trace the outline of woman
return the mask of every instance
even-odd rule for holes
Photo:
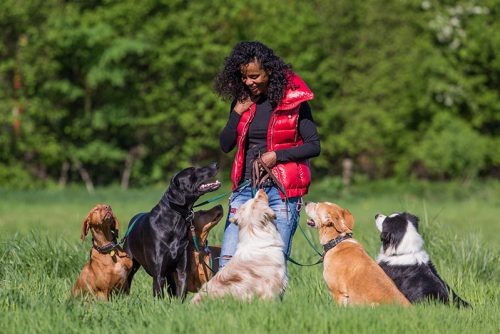
[[[310,183],[310,172],[308,159],[320,155],[320,141],[307,101],[314,97],[313,93],[299,77],[291,70],[291,66],[274,54],[273,50],[259,42],[242,42],[236,45],[225,61],[224,68],[216,77],[214,89],[223,98],[229,98],[233,100],[228,121],[220,136],[220,145],[223,152],[228,153],[237,145],[231,176],[233,184],[233,192],[230,198],[229,211],[223,239],[220,262],[220,269],[229,261],[236,250],[238,239],[238,227],[228,221],[239,207],[253,196],[251,186],[239,186],[251,178],[252,164],[256,157],[261,156],[262,160],[273,172],[284,188],[285,194],[269,178],[265,185],[264,189],[268,195],[270,206],[277,215],[276,224],[284,243],[284,253],[289,257],[291,248],[291,240],[299,221],[299,215],[302,196],[306,194]]]

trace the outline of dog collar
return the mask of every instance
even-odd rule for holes
[[[113,240],[105,245],[100,247],[96,245],[95,244],[94,240],[92,240],[93,246],[98,252],[102,254],[106,254],[110,253],[110,254],[112,257],[115,253],[114,249],[118,246],[114,237]]]
[[[343,241],[348,239],[352,238],[352,233],[347,233],[347,234],[341,237],[336,238],[331,240],[325,244],[323,246],[324,250],[324,254],[325,254],[330,250]]]
[[[176,204],[169,201],[168,201],[167,205],[174,211],[180,215],[182,217],[188,222],[190,223],[193,221],[194,217],[194,211],[191,209],[188,210]]]

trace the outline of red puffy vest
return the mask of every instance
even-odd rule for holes
[[[294,147],[302,145],[303,141],[298,132],[298,125],[300,104],[314,98],[314,94],[307,86],[300,77],[293,73],[290,77],[284,97],[281,101],[280,105],[273,111],[268,129],[267,144],[268,151],[272,151],[282,149]],[[276,166],[272,168],[273,173],[283,185],[288,198],[302,196],[306,194],[311,181],[310,169],[308,159],[303,161],[282,163],[278,162]],[[249,109],[242,114],[237,129],[237,149],[234,160],[231,176],[233,184],[232,190],[236,189],[243,173],[245,153],[245,142],[249,126],[255,114],[256,105],[254,103]],[[283,199],[284,194],[280,193]]]

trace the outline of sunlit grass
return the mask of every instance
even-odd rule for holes
[[[381,244],[373,220],[375,213],[407,210],[419,216],[427,250],[441,275],[460,296],[475,306],[471,310],[456,310],[443,305],[421,304],[408,310],[392,307],[340,308],[333,303],[324,283],[321,266],[307,267],[289,266],[290,284],[283,301],[242,303],[233,300],[209,301],[198,307],[175,300],[156,300],[152,298],[151,278],[141,270],[136,277],[130,295],[116,298],[110,303],[87,304],[69,299],[69,292],[88,255],[91,242],[80,243],[80,224],[89,210],[97,203],[110,203],[120,221],[122,235],[130,219],[137,212],[149,210],[163,194],[164,189],[153,188],[124,191],[116,188],[99,189],[93,194],[87,194],[84,189],[16,191],[0,190],[0,329],[2,333],[48,332],[53,333],[136,333],[140,332],[189,333],[239,332],[244,333],[331,333],[336,332],[393,333],[410,332],[433,333],[497,333],[500,307],[500,254],[496,236],[500,233],[500,186],[496,183],[464,186],[457,184],[399,184],[392,182],[373,183],[355,187],[349,192],[337,190],[336,180],[326,180],[313,185],[306,200],[326,200],[336,202],[350,210],[355,217],[354,237],[361,241],[370,255],[375,257]],[[307,263],[315,262],[318,258],[298,230],[295,236],[292,254],[295,259]],[[210,242],[214,244],[221,241],[224,221],[212,231]],[[305,233],[318,246],[317,232],[305,226],[303,213],[302,222]],[[227,207],[227,198],[219,202]]]

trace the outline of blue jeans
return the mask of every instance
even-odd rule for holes
[[[285,202],[281,197],[276,187],[264,187],[264,190],[267,194],[269,198],[269,205],[275,213],[277,217],[275,223],[284,243],[283,253],[288,257],[291,251],[292,239],[298,224],[300,216],[301,197],[288,198],[288,208]],[[231,258],[234,254],[236,250],[238,242],[238,237],[239,227],[229,221],[235,214],[236,210],[247,201],[253,197],[251,186],[246,186],[238,190],[233,191],[229,201],[229,210],[226,222],[219,264],[219,268],[222,268]]]

